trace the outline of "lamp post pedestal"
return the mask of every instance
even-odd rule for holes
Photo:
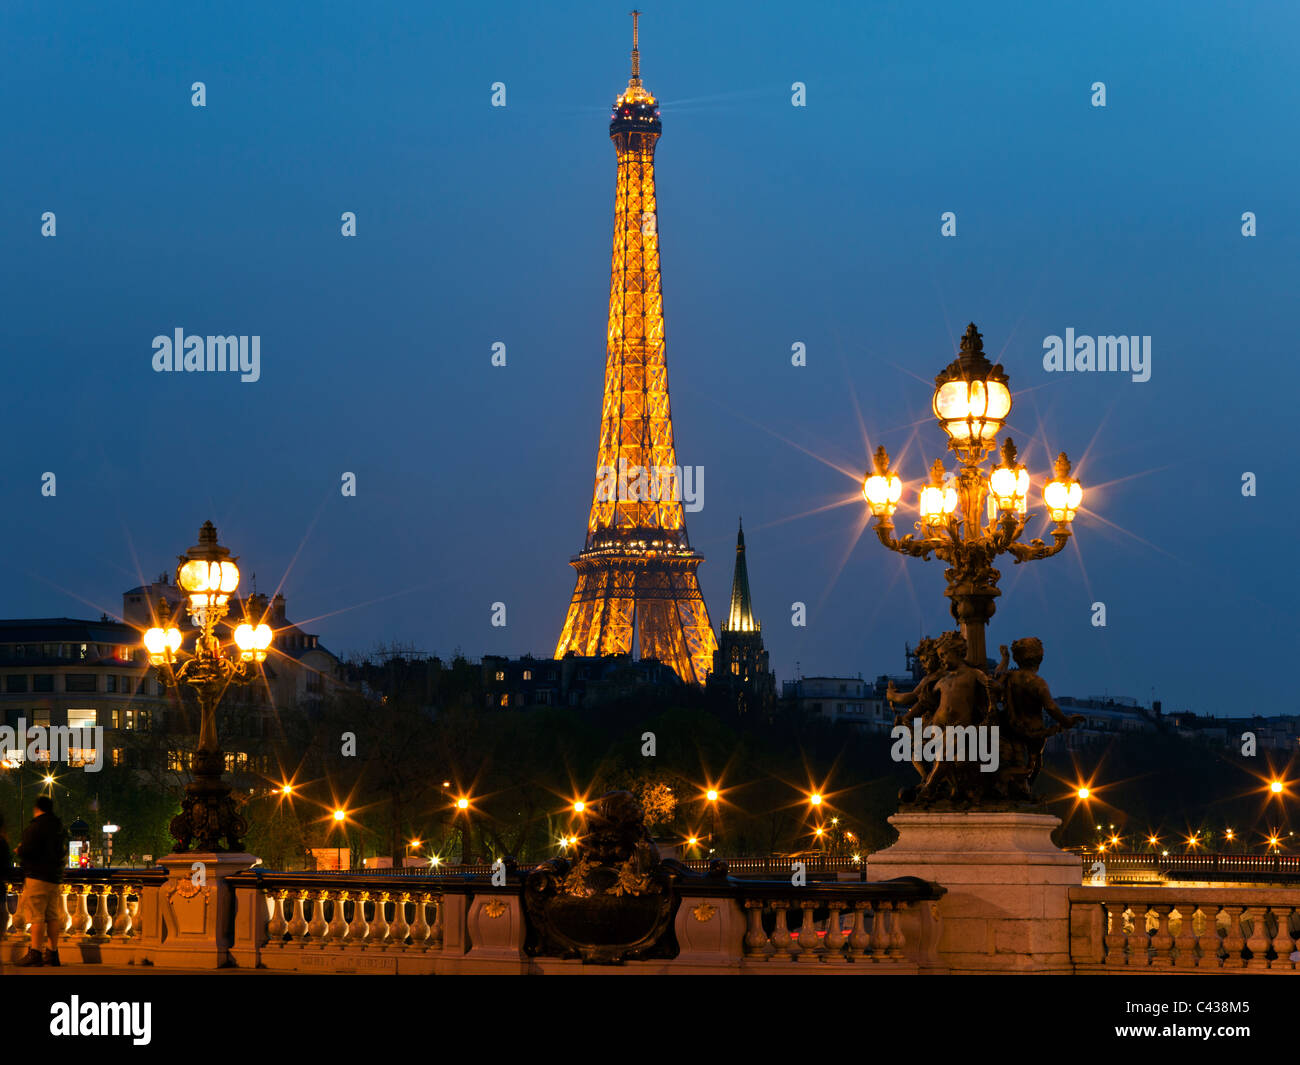
[[[196,852],[166,855],[158,862],[168,870],[168,877],[158,892],[158,933],[161,940],[153,955],[157,966],[193,969],[218,969],[230,964],[229,952],[233,944],[234,892],[227,879],[254,866],[258,858],[246,853]]]
[[[1060,850],[1049,837],[1061,820],[1053,815],[1015,811],[905,812],[888,818],[900,834],[896,844],[868,857],[869,880],[914,876],[943,885],[948,891],[937,904],[941,926],[938,952],[950,973],[1071,973],[1069,889],[1082,883],[1079,857]]]

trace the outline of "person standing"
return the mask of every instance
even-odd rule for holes
[[[53,801],[47,796],[39,796],[35,802],[32,820],[24,831],[17,853],[24,876],[24,887],[19,906],[19,913],[27,911],[31,926],[31,939],[28,951],[16,965],[27,967],[46,965],[59,966],[58,941],[63,919],[59,897],[66,851],[63,824],[53,811]],[[49,949],[42,949],[48,937]]]

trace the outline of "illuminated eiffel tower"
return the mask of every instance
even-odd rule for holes
[[[695,572],[703,559],[689,547],[681,498],[682,473],[676,464],[666,367],[653,153],[662,129],[656,100],[642,85],[639,69],[638,12],[634,12],[630,81],[614,104],[610,131],[618,161],[605,379],[596,479],[584,550],[570,562],[577,572],[576,586],[554,657],[573,652],[586,657],[630,653],[636,631],[642,657],[653,657],[671,666],[684,681],[702,684],[711,668],[716,641]]]

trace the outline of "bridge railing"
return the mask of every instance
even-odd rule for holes
[[[1071,957],[1078,972],[1147,973],[1173,970],[1203,973],[1246,970],[1295,973],[1300,964],[1300,888],[1274,887],[1232,887],[1192,888],[1139,885],[1070,888]]]
[[[581,965],[577,961],[528,955],[522,868],[502,884],[474,875],[399,876],[271,872],[255,869],[229,879],[237,894],[253,896],[245,905],[266,921],[236,953],[252,945],[258,965],[271,969],[450,973],[556,971]],[[912,878],[875,884],[773,881],[732,878],[679,880],[680,900],[674,929],[680,951],[674,960],[628,963],[656,971],[672,971],[673,967],[798,971],[811,962],[881,966],[897,972],[937,965],[938,916],[929,904],[943,895],[943,888]]]
[[[1181,873],[1202,875],[1207,879],[1221,878],[1227,880],[1236,878],[1259,879],[1274,877],[1278,879],[1300,878],[1300,855],[1227,853],[1191,853],[1164,855],[1151,852],[1099,852],[1080,855],[1085,878],[1093,866],[1099,862],[1106,868],[1108,877],[1112,871],[1149,870],[1166,873]]]
[[[152,939],[157,942],[156,895],[167,877],[163,869],[91,869],[66,871],[56,903],[60,914],[60,954],[67,946],[75,954],[91,954],[98,960],[126,964],[134,963]],[[10,960],[10,956],[22,953],[30,924],[18,906],[23,881],[17,877],[8,877],[0,881],[0,959]]]
[[[216,890],[230,892],[231,932],[225,951],[226,964],[286,971],[454,973],[471,972],[548,972],[584,968],[577,960],[529,955],[521,870],[512,871],[505,884],[465,873],[417,876],[405,871],[282,873],[256,868],[227,877]],[[678,948],[676,958],[627,964],[650,972],[709,971],[801,972],[829,963],[850,972],[905,974],[938,967],[940,887],[912,877],[878,883],[772,880],[725,877],[681,879],[674,932]],[[160,870],[70,870],[58,899],[63,916],[60,949],[66,964],[155,965],[164,942],[179,932],[161,917],[161,894],[179,888]],[[5,881],[0,956],[12,962],[23,951],[28,924],[16,911],[21,880]]]

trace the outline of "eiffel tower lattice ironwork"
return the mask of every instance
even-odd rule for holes
[[[577,572],[576,586],[555,654],[558,659],[570,651],[587,657],[630,653],[636,632],[642,657],[653,657],[670,665],[684,681],[702,684],[711,668],[717,643],[695,571],[703,559],[691,549],[685,528],[681,469],[677,466],[667,379],[653,153],[662,128],[656,99],[641,85],[636,11],[634,12],[632,71],[627,89],[615,100],[610,128],[618,162],[605,379],[595,485],[584,550],[570,562]]]

